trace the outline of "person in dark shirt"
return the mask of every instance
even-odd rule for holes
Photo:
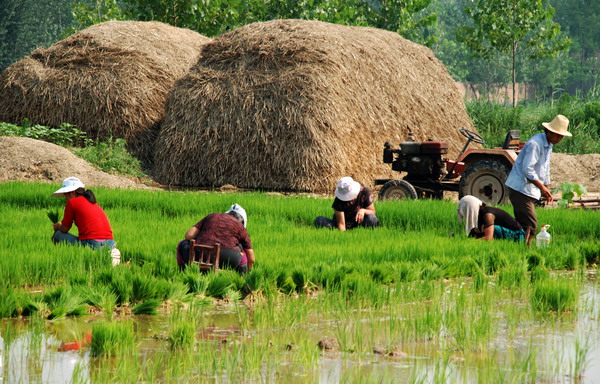
[[[485,239],[485,240],[504,239],[510,239],[516,241],[525,241],[525,233],[520,224],[509,214],[503,210],[498,208],[486,206],[482,201],[471,195],[465,195],[459,202],[457,213],[459,221],[465,225],[465,232],[467,236]]]
[[[235,204],[225,213],[213,213],[205,217],[186,232],[185,239],[178,244],[177,253],[178,264],[182,270],[188,262],[190,245],[190,241],[194,238],[197,244],[202,244],[211,246],[218,242],[221,246],[219,267],[233,269],[242,274],[250,271],[255,261],[255,257],[250,238],[246,229],[247,217],[245,210],[239,204]]]
[[[360,226],[370,228],[378,227],[379,222],[375,214],[374,201],[373,195],[370,190],[354,180],[350,177],[343,177],[338,182],[334,193],[336,197],[332,205],[334,212],[334,217],[331,219],[321,216],[317,217],[314,223],[316,227],[335,228],[344,231]]]

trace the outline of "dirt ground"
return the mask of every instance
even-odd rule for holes
[[[66,178],[70,176],[78,177],[88,186],[99,186],[113,188],[132,188],[147,189],[152,188],[136,180],[121,176],[111,175],[97,169],[84,160],[76,156],[69,150],[54,144],[28,138],[16,137],[0,137],[0,182],[13,181],[27,181],[48,182],[59,184]],[[583,184],[593,196],[600,193],[600,154],[572,155],[553,153],[551,163],[551,170],[552,188],[558,187],[564,181]]]
[[[97,169],[86,161],[76,156],[69,150],[51,143],[22,137],[10,137],[0,136],[0,182],[15,181],[50,182],[59,186],[65,178],[72,176],[78,177],[87,187],[98,186],[112,188],[133,188],[146,189],[151,188],[140,182],[126,177],[111,175]]]

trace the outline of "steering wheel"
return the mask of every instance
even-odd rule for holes
[[[471,141],[472,141],[479,144],[484,144],[484,139],[478,134],[470,130],[461,127],[460,129],[459,127],[459,132],[465,137]]]

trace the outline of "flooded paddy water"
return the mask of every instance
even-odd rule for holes
[[[492,284],[481,292],[475,292],[470,281],[447,281],[435,286],[427,299],[403,302],[395,300],[389,305],[364,306],[360,301],[343,303],[319,296],[302,296],[279,302],[257,304],[227,303],[173,313],[111,320],[132,322],[136,346],[109,357],[93,357],[90,339],[94,324],[108,319],[92,316],[52,321],[34,318],[2,321],[0,345],[0,383],[188,382],[234,382],[345,383],[349,382],[440,383],[522,383],[600,383],[600,292],[596,283],[588,281],[581,287],[577,309],[570,313],[540,316],[530,315],[528,299],[501,289]],[[174,324],[191,320],[195,328],[193,342],[187,347],[175,349],[169,347]]]

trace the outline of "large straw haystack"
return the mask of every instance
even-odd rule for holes
[[[432,138],[449,141],[454,155],[463,143],[457,130],[459,126],[474,129],[457,89],[447,71],[428,49],[404,39],[395,33],[371,28],[349,27],[314,21],[277,20],[248,25],[221,36],[203,46],[201,58],[185,77],[178,81],[168,97],[164,120],[156,146],[154,176],[161,183],[191,186],[215,186],[231,184],[241,187],[306,191],[331,191],[339,177],[349,175],[366,184],[371,184],[374,178],[392,174],[387,164],[382,164],[381,155],[384,141],[399,142],[405,140],[409,126],[417,139]]]
[[[120,137],[130,141],[130,149],[139,157],[151,157],[158,122],[163,118],[166,95],[177,79],[181,78],[197,60],[200,49],[209,39],[195,32],[156,22],[111,21],[95,25],[79,32],[47,48],[40,48],[5,70],[0,76],[0,120],[17,124],[27,117],[32,123],[53,126],[57,126],[65,122],[74,124],[94,138]]]

